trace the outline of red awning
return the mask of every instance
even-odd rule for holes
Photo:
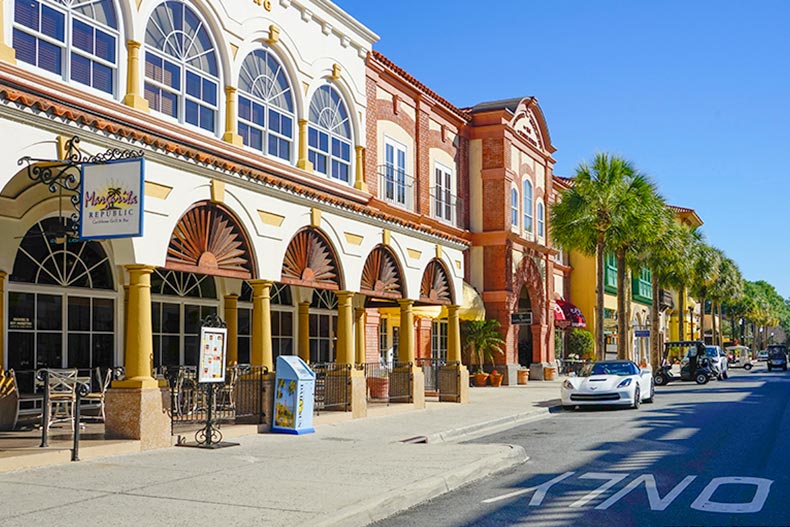
[[[582,313],[581,310],[574,305],[562,299],[557,299],[557,304],[563,312],[564,318],[570,324],[565,324],[564,327],[586,328],[586,322]]]

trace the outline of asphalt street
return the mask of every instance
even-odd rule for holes
[[[550,417],[474,441],[478,443],[503,443],[521,445],[530,457],[529,461],[375,524],[379,527],[400,526],[485,526],[490,525],[573,526],[790,526],[790,405],[790,372],[767,372],[762,362],[753,371],[731,370],[730,379],[700,386],[689,382],[679,382],[658,388],[655,402],[637,409],[557,410]]]

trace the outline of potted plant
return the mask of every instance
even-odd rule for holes
[[[490,372],[490,378],[489,376],[491,386],[493,387],[497,387],[501,386],[503,377],[504,376],[495,369]]]
[[[501,337],[499,321],[493,320],[470,320],[464,322],[462,326],[462,342],[469,351],[471,360],[477,362],[477,367],[473,375],[475,386],[484,386],[489,376],[484,370],[483,366],[486,361],[490,361],[495,368],[495,354],[504,354],[503,348],[506,342]]]

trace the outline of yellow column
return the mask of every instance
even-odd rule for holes
[[[159,385],[152,375],[153,341],[152,330],[150,277],[155,269],[153,266],[135,264],[125,266],[129,274],[128,299],[128,305],[126,313],[125,355],[124,362],[126,373],[126,379],[122,381],[115,381],[112,387],[123,388],[154,388]]]
[[[409,362],[413,363],[415,359],[414,336],[413,300],[399,300],[400,308],[400,330],[398,360],[400,362]]]
[[[299,141],[298,150],[299,154],[297,162],[297,167],[306,171],[312,172],[314,168],[308,157],[308,120],[298,120],[299,130]]]
[[[267,366],[271,372],[274,370],[272,346],[271,318],[270,305],[270,293],[273,282],[264,280],[252,280],[249,283],[253,290],[253,302],[251,348],[251,365],[258,366]]]
[[[309,316],[309,302],[302,302],[298,304],[298,354],[303,361],[309,364],[310,360],[310,339]]]
[[[140,70],[139,57],[141,43],[131,40],[127,42],[128,57],[127,72],[127,92],[123,100],[124,104],[131,107],[145,112],[149,112],[149,106],[148,102],[141,94]]]
[[[455,305],[452,305],[447,307],[448,313],[448,325],[447,348],[447,358],[448,362],[461,362],[461,350],[460,327],[458,312],[459,306]]]
[[[365,308],[355,308],[355,324],[356,346],[356,364],[364,364],[366,361],[366,323]]]
[[[338,301],[338,313],[337,330],[336,353],[335,362],[339,364],[351,364],[354,360],[354,355],[353,348],[354,344],[353,333],[353,315],[352,300],[354,293],[347,291],[341,291],[336,293]]]
[[[5,307],[5,280],[7,276],[6,272],[0,270],[0,370],[2,372],[4,361],[5,324],[5,313],[4,315]],[[0,1],[0,7],[2,7],[2,1]]]
[[[233,365],[238,363],[238,295],[232,294],[224,297],[225,304],[224,307],[225,312],[224,316],[227,326],[227,365]]]
[[[225,113],[225,131],[223,135],[223,141],[239,146],[243,144],[243,139],[237,132],[237,95],[236,97],[237,89],[231,86],[226,86],[225,89],[226,98]]]
[[[366,182],[365,181],[364,162],[364,158],[365,148],[360,145],[355,146],[356,152],[356,176],[354,186],[357,189],[366,192],[368,191]]]
[[[4,1],[0,0],[0,60],[14,64],[16,63],[15,54],[15,50],[6,44],[4,40],[5,31],[4,28],[4,16],[5,10],[4,5]]]

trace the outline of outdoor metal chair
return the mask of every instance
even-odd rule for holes
[[[76,401],[76,385],[78,381],[78,371],[75,367],[70,369],[49,369],[48,385],[43,388],[48,390],[48,397],[50,408],[49,415],[48,428],[56,423],[65,422],[70,422],[73,431],[74,427],[74,408]]]
[[[102,367],[96,367],[95,370],[96,379],[98,383],[99,391],[89,393],[82,398],[82,400],[97,403],[99,404],[99,416],[96,417],[102,422],[105,422],[105,395],[112,379],[113,372],[113,368],[108,368],[105,374],[102,374]]]

